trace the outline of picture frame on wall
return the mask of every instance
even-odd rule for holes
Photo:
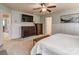
[[[70,14],[66,15],[62,15],[60,18],[60,23],[79,23],[79,14]]]

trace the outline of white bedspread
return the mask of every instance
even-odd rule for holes
[[[36,43],[36,44],[33,48],[31,52],[32,55],[40,54],[45,55],[72,55],[79,54],[79,36],[70,35],[64,34],[57,34],[53,35],[44,39],[43,39]]]

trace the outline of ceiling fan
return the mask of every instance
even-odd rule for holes
[[[41,5],[40,3],[41,7],[35,8],[32,10],[40,10],[40,12],[47,12],[45,11],[51,12],[50,8],[56,8],[56,5],[49,6],[48,7],[46,3],[41,3]]]

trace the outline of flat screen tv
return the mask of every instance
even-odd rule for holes
[[[33,22],[33,16],[22,14],[22,22]]]

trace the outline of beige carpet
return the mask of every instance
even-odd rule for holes
[[[4,50],[8,51],[7,52],[7,54],[12,55],[29,55],[33,46],[33,40],[31,40],[42,36],[44,35],[42,35],[30,36],[31,37],[17,39],[10,39],[10,38],[6,33],[4,36],[3,44],[4,42],[3,49]],[[3,51],[2,50],[2,52],[3,52]],[[4,54],[5,54],[5,53],[4,52]]]
[[[4,42],[4,48],[7,52],[7,54],[12,55],[29,55],[31,50],[33,46],[33,41],[31,40],[7,40],[5,41]]]
[[[24,38],[16,39],[10,39],[10,38],[7,33],[4,33],[3,42],[3,46],[1,51],[0,49],[1,54],[5,54],[5,53],[9,55],[29,55],[31,50],[33,46],[33,40],[32,39],[34,38],[26,38],[22,39]],[[6,50],[7,52],[8,53],[5,52]]]

